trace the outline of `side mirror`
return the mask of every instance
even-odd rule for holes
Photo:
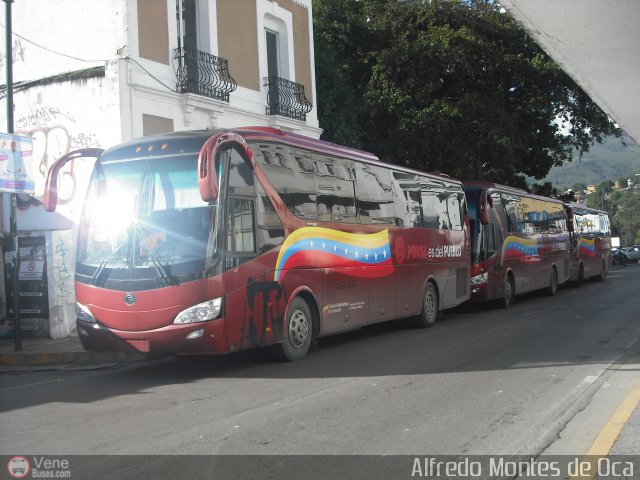
[[[58,201],[58,194],[57,190],[58,182],[58,175],[61,169],[70,161],[81,158],[92,158],[99,159],[105,149],[95,148],[89,148],[72,151],[66,154],[54,162],[49,169],[45,182],[44,201],[44,209],[49,212],[54,212],[56,209]]]
[[[573,214],[570,208],[566,209],[567,217],[567,226],[569,233],[573,233],[575,229],[573,217]]]
[[[482,225],[487,225],[489,222],[489,218],[488,209],[491,205],[490,197],[486,191],[481,194],[479,201],[479,220]]]
[[[201,199],[206,202],[214,201],[218,199],[219,189],[217,182],[217,174],[215,170],[215,160],[214,151],[220,138],[219,136],[212,136],[205,142],[200,151],[198,159],[198,183]]]

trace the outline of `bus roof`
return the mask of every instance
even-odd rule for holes
[[[558,199],[543,196],[527,192],[523,189],[508,186],[492,182],[475,180],[473,181],[466,181],[462,182],[465,190],[493,190],[506,193],[524,196],[534,199],[553,202],[554,203],[564,204],[564,202]]]
[[[606,211],[595,208],[576,202],[565,202],[565,206],[570,209],[574,211],[580,211],[586,213],[608,214]]]
[[[342,157],[400,171],[449,181],[453,183],[462,184],[459,180],[441,174],[424,172],[380,161],[378,157],[372,153],[293,133],[269,127],[255,126],[249,126],[232,129],[221,129],[186,131],[175,132],[138,138],[112,147],[103,154],[102,160],[107,162],[124,159],[139,160],[154,157],[198,152],[210,137],[227,133],[236,133],[248,141],[255,141],[276,142]]]

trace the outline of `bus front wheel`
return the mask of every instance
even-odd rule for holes
[[[275,350],[277,357],[281,360],[292,362],[303,359],[306,355],[310,347],[313,334],[313,318],[309,306],[305,300],[300,297],[295,297],[292,301],[289,307],[286,320],[282,343],[275,345]]]
[[[420,315],[414,319],[414,326],[418,328],[429,328],[436,322],[439,312],[439,302],[436,290],[433,284],[429,282],[426,287],[422,301],[422,310]]]
[[[584,281],[584,267],[582,263],[580,263],[576,280],[573,283],[573,287],[577,287],[581,286]]]
[[[506,309],[510,307],[514,303],[515,297],[515,289],[514,282],[512,277],[509,273],[505,278],[504,286],[503,291],[503,297],[501,306]]]
[[[604,260],[602,260],[601,263],[601,268],[599,273],[600,274],[596,276],[596,281],[604,281],[606,278],[606,266]]]
[[[552,268],[551,271],[550,279],[550,283],[546,290],[547,295],[550,296],[555,296],[557,292],[558,288],[558,279],[557,272],[555,268]]]

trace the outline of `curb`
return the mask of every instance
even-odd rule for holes
[[[7,366],[38,366],[68,364],[79,365],[85,365],[111,363],[123,363],[138,362],[160,358],[166,355],[156,353],[150,354],[146,353],[122,352],[58,352],[54,353],[4,353],[0,354],[0,365]]]

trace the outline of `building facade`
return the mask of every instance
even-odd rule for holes
[[[33,0],[13,3],[13,23],[14,132],[32,138],[36,177],[35,196],[19,195],[16,224],[20,235],[21,261],[45,262],[40,283],[32,277],[20,278],[21,317],[27,332],[56,338],[75,334],[75,322],[73,285],[76,227],[92,166],[91,161],[74,160],[59,176],[61,200],[57,213],[46,213],[41,204],[46,173],[53,161],[71,150],[89,147],[105,148],[139,136],[182,130],[235,127],[255,125],[270,126],[318,138],[321,132],[317,118],[311,0],[65,0],[61,2]],[[9,195],[2,194],[2,233],[9,232]],[[12,317],[11,302],[5,294],[0,312]],[[6,112],[4,89],[0,86],[0,108]],[[7,131],[6,116],[0,116],[0,131]],[[6,67],[7,55],[2,52],[0,67]]]

